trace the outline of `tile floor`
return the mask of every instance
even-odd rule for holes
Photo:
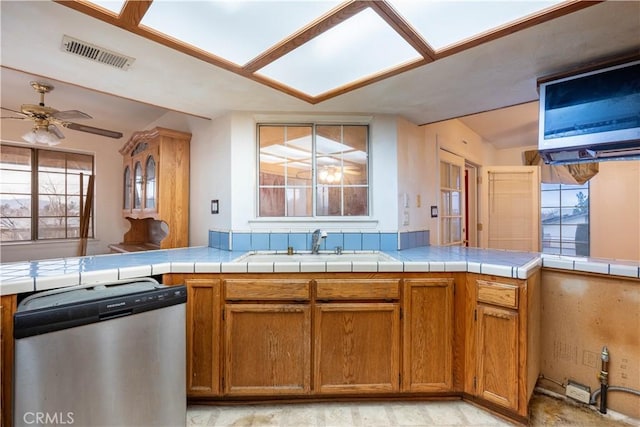
[[[513,425],[470,404],[457,400],[455,401],[419,402],[316,403],[260,405],[218,406],[189,406],[187,414],[187,427],[205,426],[226,427],[264,427],[268,426],[295,427],[348,427],[429,426],[473,426],[500,427]]]
[[[496,416],[473,405],[459,400],[450,401],[408,402],[309,403],[258,405],[238,405],[216,406],[192,405],[188,407],[186,427],[268,427],[272,426],[287,427],[422,427],[443,426],[492,427],[508,427],[516,425]],[[565,399],[552,397],[547,394],[535,393],[530,403],[531,427],[640,427],[640,420],[628,418],[620,414],[609,413],[605,415],[600,414],[595,407],[572,403]]]

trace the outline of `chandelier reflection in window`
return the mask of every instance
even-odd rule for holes
[[[331,184],[336,183],[340,183],[342,178],[342,168],[336,167],[322,167],[318,173],[318,180],[322,183]]]

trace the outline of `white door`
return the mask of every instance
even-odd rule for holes
[[[441,149],[439,153],[440,185],[440,199],[439,244],[443,246],[460,246],[464,245],[464,239],[465,231],[464,227],[465,221],[464,198],[464,182],[465,160],[461,157]]]
[[[539,166],[493,166],[483,168],[482,188],[482,220],[484,224],[482,235],[482,246],[488,248],[539,252],[540,248],[540,195]]]

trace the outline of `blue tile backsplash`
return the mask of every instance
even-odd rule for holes
[[[415,248],[430,245],[430,234],[429,230],[394,233],[390,232],[386,233],[374,232],[328,232],[327,238],[321,242],[321,250],[333,250],[339,246],[346,250],[371,250],[392,251]],[[285,250],[290,246],[296,251],[311,251],[312,233],[254,232],[209,231],[209,247],[218,249],[239,251],[260,250]]]

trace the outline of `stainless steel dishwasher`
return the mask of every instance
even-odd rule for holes
[[[186,286],[164,286],[152,279],[138,279],[134,282],[122,282],[90,287],[76,287],[35,294],[20,302],[14,317],[15,358],[14,375],[14,426],[50,425],[107,426],[184,426],[186,422],[185,315]]]

